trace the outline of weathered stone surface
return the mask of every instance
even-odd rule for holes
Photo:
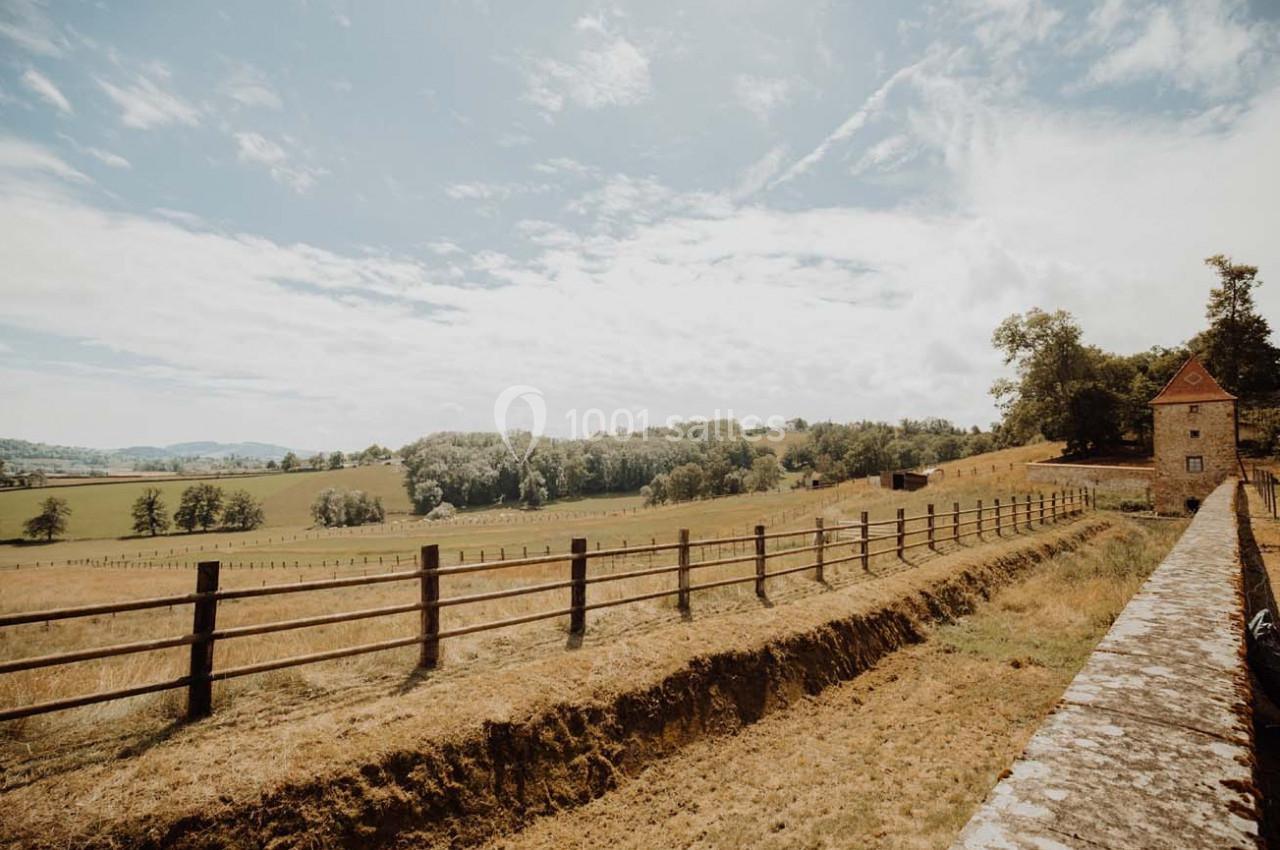
[[[1186,533],[1128,606],[1065,693],[1061,702],[959,837],[954,849],[1059,850],[1070,848],[1256,848],[1258,829],[1252,782],[1252,737],[1248,703],[1248,676],[1244,658],[1244,616],[1233,509],[1234,480],[1219,486],[1207,499]]]

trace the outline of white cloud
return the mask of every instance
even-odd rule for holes
[[[1081,85],[1092,87],[1153,78],[1168,80],[1181,89],[1219,96],[1238,92],[1245,80],[1254,73],[1265,55],[1278,49],[1274,32],[1260,24],[1246,24],[1241,20],[1248,11],[1246,4],[1229,0],[1183,0],[1177,4],[1160,5],[1120,0],[1111,0],[1092,13],[1087,40],[1105,46],[1107,53],[1093,63]]]
[[[235,132],[234,137],[238,147],[237,155],[239,160],[243,162],[252,162],[270,166],[285,162],[289,158],[281,146],[269,140],[255,132]]]
[[[61,56],[67,49],[67,42],[45,11],[44,5],[33,0],[8,0],[0,6],[0,36],[7,38],[23,49],[33,53],[48,56]]]
[[[740,177],[738,183],[733,192],[735,198],[745,198],[754,194],[764,188],[773,177],[778,173],[785,161],[787,150],[783,144],[775,147],[746,169]]]
[[[787,80],[780,78],[759,77],[751,75],[738,75],[734,81],[735,95],[742,106],[753,113],[760,121],[767,121],[773,110],[786,103],[793,85]]]
[[[555,187],[548,184],[523,183],[519,182],[498,183],[481,181],[452,183],[445,187],[445,194],[452,199],[491,202],[502,201],[516,195],[529,194],[539,194],[550,191]]]
[[[575,28],[597,44],[582,49],[572,61],[544,58],[533,63],[526,73],[527,92],[525,98],[550,114],[560,112],[568,101],[587,109],[636,104],[650,96],[652,85],[648,56],[637,46],[623,37],[610,33],[600,18],[584,18],[579,20]]]
[[[234,132],[233,137],[237,144],[237,158],[242,162],[265,166],[275,181],[289,187],[299,194],[304,194],[312,188],[318,178],[328,173],[325,169],[293,162],[290,154],[279,144],[255,132]]]
[[[427,243],[427,247],[434,253],[443,256],[462,253],[462,248],[452,241],[446,240],[438,240]]]
[[[42,147],[14,137],[0,136],[0,170],[18,174],[33,172],[41,172],[73,182],[82,183],[92,182],[88,177]]]
[[[900,83],[911,78],[923,68],[930,57],[900,69],[891,76],[866,99],[860,107],[818,145],[815,149],[795,163],[770,185],[775,186],[793,179],[808,171],[825,157],[834,146],[850,138],[878,114],[883,109],[892,90]]]
[[[109,151],[94,147],[87,147],[84,151],[104,164],[114,168],[123,169],[129,169],[132,167],[130,162],[124,157]]]
[[[244,106],[277,109],[282,108],[282,101],[265,74],[248,63],[237,66],[223,83],[221,89],[224,95]]]
[[[874,170],[891,170],[911,157],[916,147],[910,136],[898,134],[886,138],[867,149],[850,170],[851,175],[860,176]]]
[[[146,129],[173,124],[196,126],[199,122],[199,110],[146,75],[138,73],[132,83],[120,85],[98,78],[98,84],[111,100],[122,109],[121,121],[126,126],[138,129]],[[166,74],[158,74],[163,78]]]
[[[34,69],[28,69],[22,76],[22,82],[30,90],[65,114],[73,114],[73,109],[70,103],[56,85],[45,76]]]
[[[555,157],[533,165],[535,171],[547,174],[569,174],[581,177],[597,176],[600,170],[593,166],[587,165],[569,157]]]

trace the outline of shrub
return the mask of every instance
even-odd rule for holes
[[[456,515],[457,511],[455,507],[449,502],[441,502],[434,507],[430,512],[426,514],[426,519],[434,521],[451,519]]]

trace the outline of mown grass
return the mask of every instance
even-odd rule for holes
[[[117,538],[132,534],[130,510],[133,503],[148,486],[159,489],[170,512],[177,508],[182,491],[194,482],[161,479],[153,481],[100,482],[45,488],[0,492],[0,540],[21,537],[23,521],[38,512],[38,504],[50,495],[66,500],[72,512],[68,524],[67,539]],[[317,493],[328,487],[364,490],[382,498],[389,513],[409,513],[410,507],[400,469],[388,466],[366,466],[339,470],[232,477],[207,480],[227,492],[243,489],[262,500],[268,527],[308,525],[310,521],[310,507]]]

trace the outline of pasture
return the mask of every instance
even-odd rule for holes
[[[829,523],[854,521],[865,510],[873,521],[890,519],[899,507],[914,515],[933,502],[945,513],[955,501],[969,508],[976,502],[1028,492],[1020,462],[1045,457],[1054,447],[1040,445],[995,453],[953,464],[945,481],[915,493],[883,490],[863,480],[817,491],[785,490],[643,509],[635,496],[581,500],[534,512],[495,509],[468,514],[447,522],[402,521],[356,529],[318,530],[300,526],[160,539],[67,541],[44,547],[0,546],[0,613],[113,602],[194,591],[195,561],[216,559],[223,564],[221,587],[227,590],[384,572],[408,568],[421,545],[439,545],[442,566],[523,555],[566,554],[571,537],[585,537],[591,550],[674,542],[678,528],[691,529],[693,560],[704,561],[746,554],[748,543],[699,546],[698,540],[744,534],[760,522],[771,532],[809,527],[819,515]],[[7,707],[126,687],[186,673],[186,646],[0,676],[0,705]],[[0,629],[0,661],[184,634],[191,630],[191,606],[165,608]],[[270,691],[349,694],[402,676],[414,666],[411,647],[220,683],[214,696],[221,704]],[[414,635],[418,626],[416,612],[219,642],[217,666],[241,666]],[[417,598],[417,581],[235,600],[219,606],[219,629],[413,603]],[[451,671],[472,663],[498,663],[514,654],[546,652],[565,639],[566,617],[483,635],[467,635],[444,643],[445,665]],[[181,713],[182,690],[83,708],[9,724],[5,733],[23,738],[106,718],[144,723]],[[516,585],[567,579],[567,558],[555,562],[502,571],[442,577],[442,598],[491,593]],[[567,591],[559,589],[444,610],[444,629],[564,607]],[[591,615],[593,634],[642,629],[678,616],[672,599],[666,598]],[[890,553],[873,558],[869,574],[849,563],[827,575],[833,585],[871,581],[902,571],[928,555],[919,550],[903,561]],[[590,586],[592,603],[668,588],[672,575]],[[735,585],[696,595],[694,614],[755,603],[750,585]],[[670,552],[592,560],[592,575],[660,566],[673,559]],[[771,583],[770,598],[781,601],[817,591],[811,579],[790,576]],[[717,580],[751,570],[750,563],[709,569],[698,579]],[[801,565],[808,556],[783,554],[770,568]],[[29,567],[33,547],[60,566]],[[65,566],[66,560],[106,563]]]
[[[158,478],[153,480],[133,479],[119,482],[88,479],[76,484],[63,483],[54,488],[19,489],[0,492],[0,540],[20,538],[22,523],[37,512],[39,503],[52,495],[66,500],[71,510],[67,539],[76,540],[132,536],[130,509],[134,501],[149,487],[159,489],[170,513],[177,508],[182,491],[197,482],[189,479]],[[200,477],[200,481],[220,486],[226,493],[243,489],[262,501],[268,526],[303,526],[311,524],[310,507],[317,493],[329,487],[363,490],[381,498],[388,514],[409,513],[410,507],[399,468],[381,465],[309,472],[232,475],[216,478]]]

